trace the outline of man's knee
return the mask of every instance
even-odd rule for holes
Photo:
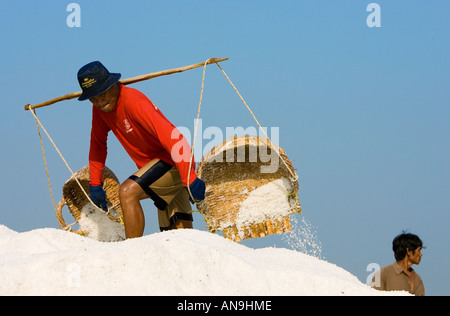
[[[148,197],[141,187],[134,181],[129,179],[128,179],[122,183],[119,189],[119,196],[121,201],[123,202],[131,200],[140,200]]]

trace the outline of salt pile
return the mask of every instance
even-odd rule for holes
[[[19,233],[0,224],[0,295],[193,295],[197,296],[214,295],[391,295],[396,293],[378,292],[361,283],[355,276],[335,265],[308,255],[291,250],[274,248],[252,249],[207,232],[195,230],[180,230],[153,234],[142,238],[112,243],[105,243],[60,230],[48,228]]]

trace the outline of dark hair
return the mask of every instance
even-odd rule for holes
[[[417,248],[422,247],[423,247],[423,244],[420,238],[416,235],[408,233],[402,233],[394,238],[393,243],[393,249],[396,261],[400,261],[404,259],[407,253],[407,251],[412,251],[414,252]]]

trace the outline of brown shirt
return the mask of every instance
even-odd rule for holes
[[[414,275],[415,280],[413,289],[411,291],[411,284],[410,280],[408,276],[402,269],[396,261],[394,264],[384,267],[380,271],[376,273],[373,280],[375,289],[385,291],[406,291],[417,296],[425,296],[425,290],[423,281],[419,274],[412,269],[411,270]]]

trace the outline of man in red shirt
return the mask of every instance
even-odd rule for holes
[[[193,167],[189,168],[191,152],[190,146],[185,138],[176,128],[148,98],[138,90],[124,86],[119,81],[121,74],[111,73],[97,60],[84,66],[78,71],[78,80],[83,92],[79,99],[81,101],[89,99],[93,105],[92,125],[89,157],[90,175],[90,191],[93,202],[103,209],[107,210],[105,194],[102,185],[103,180],[102,175],[107,155],[107,139],[109,131],[112,131],[137,166],[139,170],[120,185],[120,199],[124,217],[126,238],[142,237],[144,229],[145,220],[140,200],[151,198],[158,209],[159,226],[161,230],[184,228],[192,228],[192,217],[187,186],[195,200],[204,200],[205,184],[197,176]]]

